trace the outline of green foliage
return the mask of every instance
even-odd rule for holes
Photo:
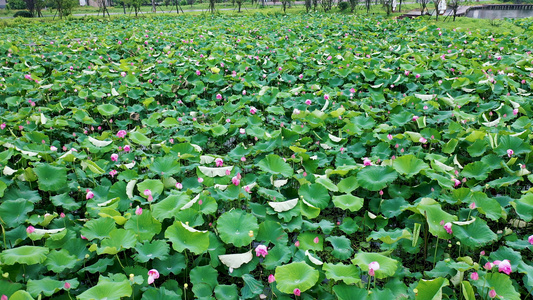
[[[511,21],[521,29],[510,34],[437,26],[426,20],[391,20],[379,17],[316,13],[271,16],[243,14],[238,17],[211,15],[171,17],[162,15],[148,17],[54,21],[43,26],[30,20],[11,21],[19,25],[0,29],[0,167],[0,240],[1,292],[11,299],[52,298],[75,299],[219,299],[289,298],[296,294],[305,299],[449,299],[485,297],[492,288],[503,299],[523,299],[530,293],[533,270],[529,226],[533,216],[531,141],[532,90],[530,20]],[[498,271],[498,265],[488,272],[481,265],[509,260],[511,274]],[[331,9],[332,1],[323,1],[325,11]],[[128,2],[138,13],[140,3]],[[55,6],[67,14],[68,5]],[[483,24],[467,21],[461,27]],[[308,9],[319,4],[307,1]]]

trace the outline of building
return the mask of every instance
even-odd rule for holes
[[[80,6],[84,6],[101,7],[102,5],[102,1],[105,1],[106,5],[107,6],[111,6],[111,0],[79,0],[79,2]],[[6,1],[4,0],[0,0],[1,1]]]
[[[0,0],[0,9],[4,9],[6,5],[6,0]]]

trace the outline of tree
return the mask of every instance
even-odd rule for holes
[[[391,14],[392,10],[392,4],[393,0],[381,0],[383,6],[386,12],[387,16],[389,16]]]
[[[49,4],[52,8],[56,10],[56,15],[61,19],[62,17],[67,16],[71,14],[72,10],[76,4],[75,0],[49,0]]]
[[[243,0],[236,0],[236,2],[238,6],[238,11],[240,14],[241,10],[241,7],[243,3]]]
[[[323,0],[321,1],[322,5],[322,6],[325,12],[330,11],[334,3],[334,0]]]
[[[349,3],[352,14],[353,13],[358,3],[358,0],[349,0]]]
[[[312,0],[305,0],[304,4],[306,9],[307,14],[308,13],[312,6]]]
[[[457,13],[457,11],[459,7],[460,0],[451,0],[449,4],[453,12],[453,21],[455,21]]]
[[[365,0],[365,4],[367,12],[368,15],[371,7],[371,0]]]
[[[287,5],[290,5],[290,1],[292,0],[281,0],[282,5],[284,14],[286,11]]]
[[[421,5],[421,15],[424,15],[425,11],[427,11],[427,5],[429,2],[429,0],[419,0]]]
[[[215,13],[215,6],[216,0],[209,0],[209,10],[211,13]]]

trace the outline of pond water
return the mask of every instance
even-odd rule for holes
[[[486,9],[480,9],[476,10],[470,10],[466,15],[467,17],[483,19],[493,19],[514,18],[522,18],[533,17],[533,10],[500,10],[496,9],[492,10]]]

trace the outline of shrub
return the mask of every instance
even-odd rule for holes
[[[340,2],[338,5],[339,10],[342,11],[346,10],[347,9],[349,5],[348,2]]]
[[[28,18],[32,18],[32,14],[28,11],[24,10],[22,11],[18,11],[12,16],[15,18],[19,17]]]

